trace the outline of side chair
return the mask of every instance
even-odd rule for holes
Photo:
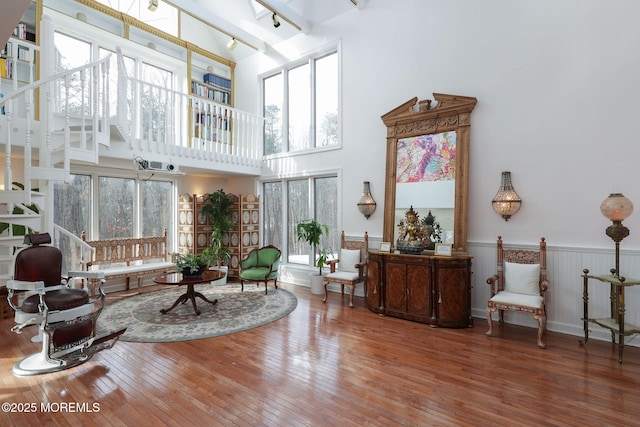
[[[488,302],[486,310],[489,330],[486,334],[490,336],[493,332],[492,313],[498,310],[500,323],[504,322],[504,310],[530,314],[538,322],[537,343],[540,348],[546,348],[542,338],[546,328],[546,318],[545,295],[549,288],[549,283],[547,279],[546,248],[545,237],[540,238],[539,250],[517,249],[504,249],[502,238],[498,235],[497,246],[497,273],[489,278],[487,282],[491,288],[491,297]]]

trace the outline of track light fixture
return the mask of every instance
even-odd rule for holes
[[[234,38],[232,38],[227,44],[227,48],[232,51],[233,50],[236,48],[238,43],[236,39]]]
[[[153,12],[157,9],[158,5],[158,0],[149,0],[148,7],[149,10]]]
[[[279,21],[275,12],[274,12],[272,16],[272,20],[274,28],[278,28],[281,25]]]

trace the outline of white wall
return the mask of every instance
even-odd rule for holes
[[[354,232],[367,227],[370,233],[379,234],[382,228],[382,209],[378,210],[369,221],[362,219],[355,207],[364,179],[371,181],[374,198],[383,203],[385,130],[380,116],[414,96],[431,99],[433,91],[478,97],[478,104],[472,115],[471,144],[469,241],[493,241],[498,233],[525,241],[534,241],[544,233],[550,244],[609,247],[611,241],[602,233],[608,222],[599,213],[599,203],[611,192],[621,192],[640,203],[640,191],[632,177],[637,153],[635,126],[631,125],[640,110],[635,98],[640,88],[636,82],[640,69],[640,32],[634,17],[640,10],[640,4],[630,0],[582,0],[548,1],[400,0],[392,2],[371,1],[363,11],[355,9],[277,48],[291,59],[339,37],[342,41],[343,109],[343,149],[316,156],[299,156],[293,160],[299,168],[336,167],[344,168],[344,226]],[[237,65],[236,100],[239,108],[257,112],[257,75],[274,67],[280,60],[259,54]],[[511,170],[515,187],[524,201],[521,211],[506,223],[492,211],[490,202],[498,188],[502,170]],[[622,246],[640,248],[640,234],[632,231],[640,226],[640,213],[626,221],[632,232]]]
[[[535,243],[544,235],[551,251],[567,255],[554,267],[553,316],[560,316],[558,307],[573,306],[569,318],[550,320],[580,328],[581,275],[584,259],[571,253],[597,253],[587,261],[613,253],[613,243],[603,232],[610,223],[599,213],[599,204],[610,192],[622,192],[640,206],[640,191],[635,173],[640,148],[635,124],[639,115],[640,33],[636,18],[640,13],[640,2],[629,0],[566,0],[561,2],[548,0],[403,0],[389,1],[371,0],[363,10],[355,9],[276,48],[278,52],[259,54],[236,65],[236,106],[258,112],[257,75],[273,68],[285,58],[292,59],[340,37],[342,49],[343,107],[343,146],[341,150],[291,158],[274,167],[276,173],[293,165],[300,170],[335,167],[342,170],[342,222],[347,234],[358,236],[366,229],[374,239],[382,234],[385,170],[385,129],[380,116],[413,97],[433,99],[432,92],[474,96],[479,101],[472,115],[468,239],[472,247],[494,244],[498,234],[511,243]],[[493,212],[490,203],[498,188],[502,170],[511,170],[514,186],[523,200],[522,209],[507,222]],[[379,208],[367,222],[356,209],[364,180],[369,180]],[[640,248],[640,211],[625,221],[632,234],[622,242],[622,252]],[[474,274],[474,310],[479,313],[486,304],[486,295],[475,290],[487,279]],[[634,251],[621,266],[631,272],[640,259]],[[476,256],[494,256],[491,249],[477,251]],[[477,259],[477,268],[487,260]]]

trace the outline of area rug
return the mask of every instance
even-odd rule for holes
[[[185,292],[186,288],[178,287],[128,297],[116,302],[108,302],[98,320],[97,332],[102,333],[126,326],[127,330],[119,339],[131,342],[169,342],[194,340],[224,335],[246,330],[267,324],[286,316],[297,307],[297,299],[293,294],[280,288],[269,287],[266,296],[263,285],[257,287],[253,284],[246,284],[242,293],[239,284],[215,285],[196,285],[196,290],[210,300],[218,300],[217,304],[212,305],[196,297],[197,308],[202,312],[197,316],[190,301],[179,305],[164,315],[159,310],[169,308],[179,296]]]

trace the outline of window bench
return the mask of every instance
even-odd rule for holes
[[[130,278],[137,278],[138,293],[140,291],[144,277],[166,273],[175,272],[175,264],[171,259],[167,249],[167,232],[165,228],[162,237],[124,238],[87,241],[84,230],[81,235],[82,240],[93,248],[91,260],[86,262],[86,270],[103,272],[106,280],[125,279],[126,290],[130,290]],[[97,282],[91,280],[89,284],[91,293],[93,296]]]

